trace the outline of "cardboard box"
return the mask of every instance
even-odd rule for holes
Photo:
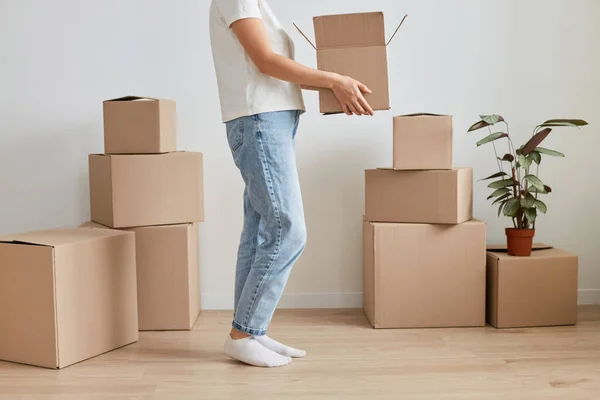
[[[104,119],[104,132],[105,154],[130,154],[163,153],[176,151],[176,105],[175,101],[147,97],[128,96],[104,101],[103,105]]]
[[[50,368],[61,368],[138,341],[135,242],[134,233],[109,230],[95,230],[76,228],[43,231],[0,238],[0,320],[2,324],[0,331],[0,359],[15,362]]]
[[[362,13],[319,16],[313,17],[316,47],[297,26],[295,26],[317,52],[317,69],[332,72],[349,76],[363,83],[372,90],[372,94],[366,94],[365,98],[374,110],[389,110],[390,108],[387,56],[387,47],[400,27],[402,21],[390,39],[386,42],[385,37],[384,16],[382,12]],[[342,113],[343,111],[337,99],[331,90],[319,89],[320,112],[326,114]]]
[[[378,328],[472,327],[485,325],[485,303],[486,275],[485,258],[486,227],[483,222],[474,220],[457,225],[375,223],[364,220],[364,255],[363,296],[364,310],[373,327]]]
[[[471,220],[472,213],[473,172],[471,168],[458,168],[451,170],[410,171],[397,171],[390,169],[382,169],[366,170],[365,175],[366,187],[365,191],[366,217],[368,221],[379,222],[432,223],[441,224],[456,224]]]
[[[446,115],[427,114],[421,113],[393,117],[393,168],[399,170],[421,170],[452,169],[453,161],[453,127],[452,116]]]
[[[136,243],[138,310],[139,331],[191,330],[200,312],[199,255],[198,223],[183,224],[155,226],[132,228],[126,229],[135,233]],[[81,226],[95,228],[110,229],[102,225],[90,221]]]
[[[573,325],[577,323],[578,267],[578,257],[563,250],[548,248],[549,249],[533,250],[530,257],[520,257],[510,256],[504,251],[488,251],[487,256],[487,322],[497,328],[508,328],[542,326]]]
[[[93,221],[114,228],[119,228],[182,223],[203,221],[204,215],[202,153],[177,152],[157,155],[89,155],[91,215]]]

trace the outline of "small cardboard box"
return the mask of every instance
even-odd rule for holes
[[[446,225],[375,223],[365,220],[363,237],[364,245],[363,303],[365,313],[374,328],[472,327],[485,325],[485,300],[486,276],[485,257],[486,227],[483,222],[475,220],[452,226]]]
[[[128,96],[104,101],[103,105],[104,121],[104,132],[105,154],[140,154],[163,153],[176,151],[176,102],[169,100],[147,97]]]
[[[393,117],[393,168],[397,170],[421,170],[452,169],[453,161],[453,127],[452,116],[420,113]]]
[[[578,269],[578,257],[563,250],[551,248],[533,249],[531,257],[520,257],[510,256],[504,251],[487,251],[487,322],[497,328],[509,328],[543,326],[574,325],[577,321]]]
[[[62,368],[137,341],[138,333],[136,277],[135,241],[134,233],[109,230],[74,229],[60,229],[22,234],[0,238],[0,320],[2,324],[0,331],[0,359],[15,362],[50,368]]]
[[[366,216],[367,220],[375,222],[432,223],[437,224],[456,224],[471,220],[472,214],[473,171],[469,168],[458,168],[451,170],[408,171],[398,171],[390,169],[380,169],[366,170],[365,175],[366,188],[365,192]]]
[[[120,228],[183,223],[203,221],[204,213],[202,154],[191,152],[177,152],[157,155],[89,155],[89,162],[91,213],[92,220],[112,228]]]
[[[125,229],[135,233],[137,268],[138,318],[139,331],[191,330],[200,312],[199,253],[198,223],[188,223],[185,224],[153,226]],[[81,226],[104,229],[111,229],[105,226],[92,222],[87,222]]]
[[[402,24],[404,18],[390,39],[386,42],[385,37],[384,16],[382,12],[363,13],[317,16],[313,18],[316,46],[312,43],[304,33],[296,26],[300,32],[317,52],[317,66],[319,70],[332,72],[351,77],[361,82],[371,89],[372,93],[364,95],[367,101],[374,110],[386,110],[390,109],[387,55],[387,46],[391,41]],[[340,104],[331,90],[319,89],[320,112],[324,114],[333,114],[343,112]]]

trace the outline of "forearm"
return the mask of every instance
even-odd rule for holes
[[[338,74],[314,69],[303,65],[289,58],[280,55],[276,53],[272,53],[267,57],[265,57],[264,63],[258,68],[264,73],[272,77],[297,84],[305,88],[324,88],[331,89],[340,77]]]

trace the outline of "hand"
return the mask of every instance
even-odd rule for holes
[[[354,79],[347,76],[343,76],[339,75],[333,85],[332,90],[341,105],[344,112],[348,115],[356,114],[357,115],[373,115],[374,113],[371,107],[365,99],[362,93],[371,93],[371,90],[362,83]]]

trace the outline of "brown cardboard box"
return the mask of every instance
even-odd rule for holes
[[[530,257],[520,257],[510,256],[504,251],[488,251],[487,256],[487,322],[497,328],[567,325],[574,325],[577,321],[578,257],[562,250],[550,248],[539,250],[533,250]]]
[[[300,32],[317,51],[317,65],[318,69],[349,76],[363,83],[372,90],[372,94],[366,94],[365,98],[374,110],[390,110],[387,56],[387,46],[399,28],[399,25],[391,39],[386,42],[385,37],[384,16],[382,12],[362,13],[319,16],[313,18],[316,46],[312,44],[305,34],[296,26]],[[339,113],[344,112],[332,91],[323,89],[319,91],[320,107],[320,112],[326,114]]]
[[[104,101],[103,105],[104,117],[104,131],[105,153],[110,154],[126,154],[163,153],[176,151],[176,103],[171,100],[132,96],[128,96]]]
[[[486,280],[485,257],[486,227],[483,222],[474,220],[457,225],[374,223],[364,220],[364,252],[363,299],[365,313],[374,328],[468,327],[485,325],[485,290]]]
[[[200,312],[199,257],[198,223],[193,223],[184,224],[153,226],[126,229],[135,233],[136,243],[138,310],[139,331],[190,330],[193,326]],[[81,226],[88,227],[110,229],[102,225],[91,222],[87,222]]]
[[[110,230],[95,230],[76,228],[43,231],[0,238],[0,320],[2,324],[0,331],[0,359],[50,368],[62,368],[137,341],[138,337],[136,280],[135,238],[133,233]]]
[[[202,154],[190,152],[177,152],[157,155],[89,155],[91,215],[93,221],[114,228],[119,228],[182,223],[202,221],[204,217]]]
[[[366,188],[365,192],[366,216],[367,220],[375,222],[393,222],[455,224],[471,220],[472,213],[473,172],[471,168],[459,168],[451,170],[410,171],[397,171],[389,169],[382,169],[366,170],[365,174]]]
[[[423,170],[452,169],[453,161],[453,129],[452,116],[447,115],[425,114],[421,113],[393,117],[393,168],[397,170]]]

